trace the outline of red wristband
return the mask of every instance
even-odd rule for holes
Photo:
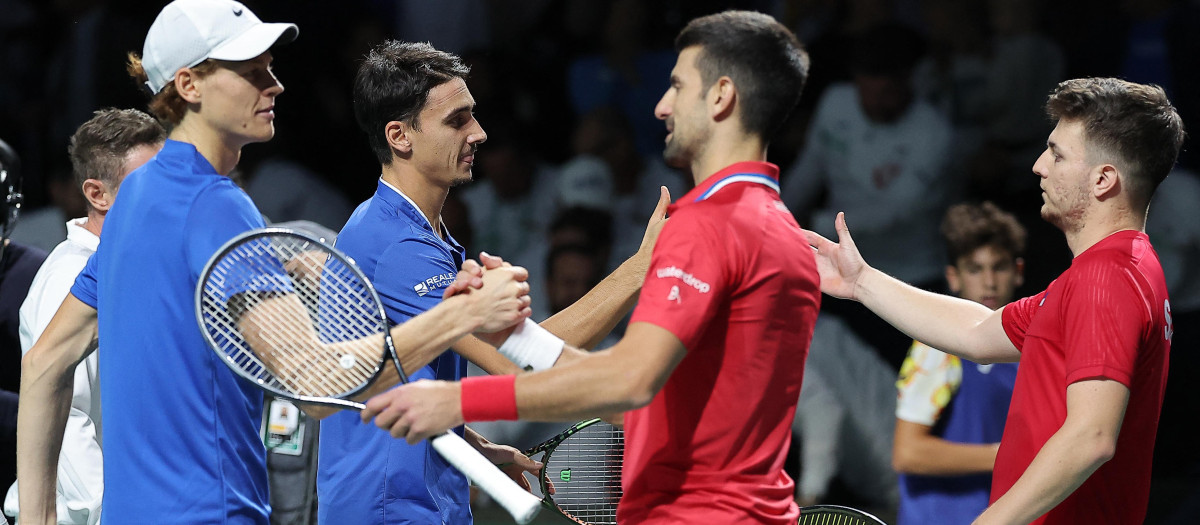
[[[509,420],[518,420],[515,392],[515,375],[499,375],[497,376],[481,376],[464,378],[461,382],[461,412],[465,423],[484,421]]]

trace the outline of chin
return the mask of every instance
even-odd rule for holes
[[[690,161],[687,156],[677,148],[673,148],[669,143],[663,153],[663,157],[664,161],[668,166],[679,169],[686,169],[690,167]]]

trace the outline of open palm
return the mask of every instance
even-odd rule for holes
[[[813,248],[819,274],[821,291],[832,296],[845,299],[857,299],[856,291],[858,280],[868,267],[850,235],[845,222],[844,213],[839,212],[835,220],[835,227],[840,241],[836,243],[810,230],[803,230],[806,239]]]

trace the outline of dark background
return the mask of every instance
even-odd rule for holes
[[[397,1],[373,0],[245,1],[265,22],[294,21],[301,29],[298,41],[275,52],[275,71],[287,90],[277,102],[277,138],[270,143],[246,147],[240,169],[250,175],[263,159],[277,155],[301,163],[356,203],[372,194],[380,169],[353,121],[349,86],[361,55],[384,38],[431,40],[436,47],[461,54],[474,68],[468,83],[478,103],[477,117],[493,136],[504,134],[523,144],[528,155],[554,165],[572,156],[569,138],[581,111],[568,82],[572,66],[597,61],[633,65],[635,57],[670,52],[673,37],[689,19],[731,7],[769,12],[798,32],[813,57],[811,77],[801,105],[784,136],[771,145],[770,160],[787,169],[803,144],[806,119],[825,85],[847,78],[846,41],[868,27],[891,21],[923,35],[925,54],[937,61],[967,52],[987,56],[996,0],[768,0],[729,2],[705,0],[589,1],[513,0]],[[0,0],[0,135],[23,156],[27,211],[53,204],[49,182],[70,176],[65,149],[69,134],[100,106],[144,107],[146,98],[122,70],[125,51],[140,51],[143,37],[163,2],[86,0]],[[1164,85],[1187,125],[1200,117],[1200,80],[1193,65],[1200,40],[1200,8],[1192,1],[1152,0],[1063,0],[1025,3],[1037,32],[1057,44],[1065,62],[1064,77],[1113,76]],[[1192,523],[1200,521],[1197,449],[1184,425],[1195,416],[1198,395],[1184,384],[1196,370],[1195,315],[1177,315],[1170,381],[1156,453],[1154,489],[1148,523]],[[1022,292],[1035,293],[1070,263],[1062,236],[1036,218],[1036,202],[1006,201],[981,184],[974,195],[1007,203],[1031,230],[1030,275]],[[997,163],[1001,176],[1028,176],[1034,158],[1009,158]],[[641,104],[624,110],[650,118],[657,95],[635,100],[613,100],[612,104]],[[663,130],[649,122],[638,139],[643,150],[661,143]],[[634,83],[653,95],[666,88],[666,76],[641,78]],[[1179,164],[1186,169],[1195,167],[1189,138]],[[1155,56],[1161,60],[1149,65],[1136,56]],[[1048,121],[1029,122],[1049,131]]]

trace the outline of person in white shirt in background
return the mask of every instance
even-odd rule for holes
[[[20,310],[20,334],[22,355],[30,349],[44,330],[68,293],[77,276],[99,244],[104,219],[124,178],[158,153],[166,137],[164,128],[150,115],[134,109],[103,109],[95,112],[93,118],[81,125],[72,137],[68,149],[75,179],[88,203],[87,216],[66,222],[67,239],[55,247],[38,271]],[[59,524],[97,524],[100,520],[103,483],[101,421],[97,356],[94,351],[76,368],[71,408],[61,449],[57,477],[57,515]],[[15,517],[18,511],[17,482],[8,489],[4,504],[4,513]]]

